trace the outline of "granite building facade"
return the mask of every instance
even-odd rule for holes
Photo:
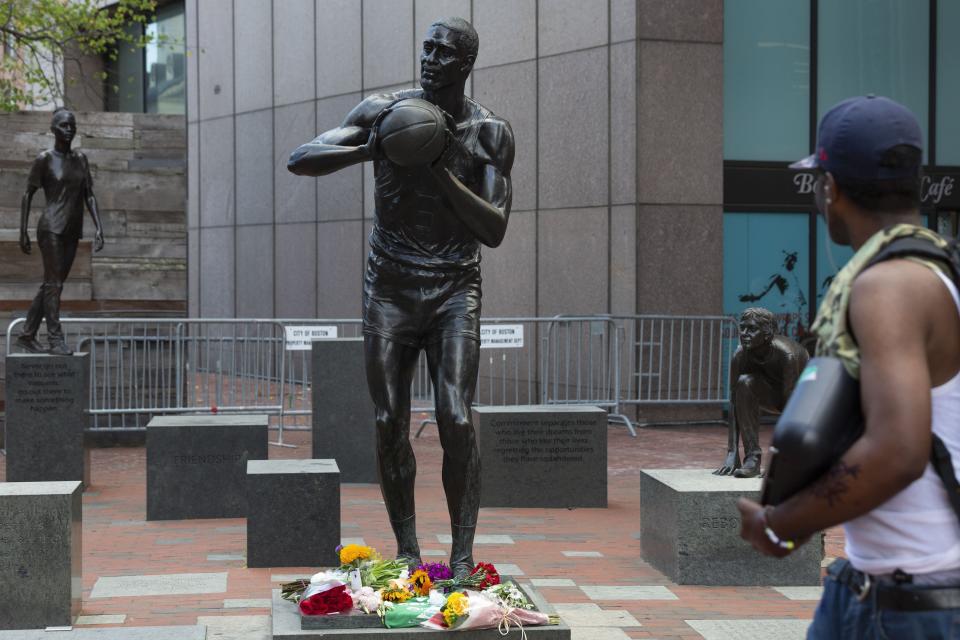
[[[364,165],[314,180],[288,174],[285,159],[297,145],[340,123],[349,109],[370,93],[415,86],[420,38],[434,18],[455,14],[471,20],[480,34],[480,53],[467,88],[470,95],[512,123],[517,143],[513,211],[504,244],[483,251],[484,316],[546,316],[562,313],[719,313],[722,305],[723,153],[723,1],[717,0],[186,0],[187,63],[189,315],[209,317],[358,318],[361,280],[372,216],[372,168]]]

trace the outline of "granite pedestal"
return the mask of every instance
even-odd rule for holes
[[[247,463],[247,486],[248,504],[247,527],[247,567],[273,567],[330,566],[339,564],[336,548],[340,543],[341,530],[340,503],[340,474],[335,460],[252,460]]]
[[[78,481],[58,481],[54,482],[0,482],[0,630],[32,629],[71,625],[81,606],[82,516],[82,484]]]
[[[384,627],[377,616],[350,616],[353,620],[344,621],[348,624],[366,619],[374,625],[370,627],[350,628],[336,628],[329,626],[325,628],[311,629],[303,628],[299,611],[297,605],[282,599],[279,590],[272,590],[272,640],[316,640],[325,639],[348,640],[418,640],[430,634],[437,636],[439,632],[420,627],[401,629],[388,629]],[[571,640],[571,629],[561,621],[560,625],[540,626],[528,626],[521,630],[512,626],[507,634],[503,635],[496,629],[456,631],[456,638],[463,640],[500,640],[504,638],[518,640],[524,637],[534,640]],[[556,612],[534,591],[525,589],[536,609],[549,615]]]
[[[147,452],[147,520],[245,517],[247,513],[246,469],[248,460],[265,460],[268,456],[268,416],[264,414],[224,414],[220,415],[187,415],[154,417],[147,426],[146,448]]]
[[[340,470],[340,481],[346,483],[377,483],[375,420],[375,409],[367,388],[362,338],[354,339],[317,340],[312,343],[312,458],[317,459],[335,459]]]
[[[473,407],[473,423],[477,431],[482,470],[480,507],[519,507],[544,508],[607,507],[607,414],[603,409],[596,407],[548,405]]]
[[[83,447],[84,430],[89,419],[89,356],[85,353],[63,356],[18,353],[6,356],[6,420],[7,482],[62,481],[78,480],[89,486],[89,451]]]
[[[711,470],[669,470],[641,470],[641,545],[643,558],[677,584],[741,586],[792,586],[820,584],[823,553],[823,535],[819,534],[786,558],[776,559],[761,555],[739,536],[740,519],[736,504],[738,498],[745,497],[759,501],[762,480],[758,478],[746,479],[712,475]]]

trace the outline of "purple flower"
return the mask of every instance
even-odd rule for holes
[[[343,544],[336,546],[335,551],[338,555],[343,548]]]
[[[435,582],[439,580],[445,580],[453,578],[453,573],[450,567],[441,561],[436,563],[424,563],[418,566],[416,569],[426,571],[430,578],[431,582]]]

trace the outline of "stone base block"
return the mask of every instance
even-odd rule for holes
[[[78,481],[0,483],[0,597],[0,629],[42,629],[48,626],[70,626],[81,607],[82,517],[82,484]]]
[[[746,479],[712,475],[711,470],[669,470],[641,470],[641,541],[643,558],[677,584],[743,586],[795,586],[820,584],[824,537],[820,534],[785,559],[775,559],[760,555],[747,543],[739,537],[740,519],[735,502],[741,497],[759,500],[762,480],[758,478]]]
[[[155,417],[147,424],[147,493],[146,502],[147,520],[245,517],[247,513],[246,469],[248,460],[265,460],[268,456],[268,416],[264,414],[227,415],[188,415]]]
[[[405,629],[388,629],[383,627],[376,616],[371,616],[376,626],[364,628],[339,628],[307,629],[301,628],[301,619],[297,605],[280,598],[280,590],[272,590],[272,640],[318,640],[325,639],[348,640],[418,640],[429,634],[436,636],[438,632],[420,627]],[[524,636],[533,640],[570,640],[571,632],[569,627],[562,622],[558,625],[550,626],[525,627],[523,631],[512,626],[508,634],[502,636],[497,629],[475,630],[456,632],[456,638],[463,640],[502,640],[503,638],[519,640]],[[527,589],[527,593],[538,610],[551,614],[555,612],[535,593]]]
[[[340,474],[335,460],[255,460],[247,462],[247,486],[248,504],[247,527],[247,567],[280,567],[331,566],[339,563],[336,548],[340,543],[341,530],[340,503]]]
[[[367,387],[362,337],[356,339],[316,340],[312,344],[312,459],[335,459],[340,470],[341,483],[377,483],[375,420],[375,410]]]
[[[86,487],[90,485],[89,450],[84,447],[84,429],[89,420],[89,356],[85,353],[63,356],[13,353],[6,357],[6,420],[7,482],[82,481]]]
[[[603,409],[596,407],[552,405],[473,407],[473,420],[479,442],[482,470],[480,507],[572,508],[577,507],[607,507],[607,414]]]

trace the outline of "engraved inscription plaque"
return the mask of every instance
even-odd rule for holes
[[[79,480],[89,487],[89,452],[83,447],[83,432],[88,420],[89,396],[89,356],[84,353],[71,356],[57,356],[26,354],[10,354],[6,360],[6,415],[7,481],[56,481]]]
[[[480,447],[482,475],[480,504],[484,507],[536,507],[555,508],[607,506],[607,420],[605,411],[596,407],[568,407],[548,405],[477,407],[473,409]]]

